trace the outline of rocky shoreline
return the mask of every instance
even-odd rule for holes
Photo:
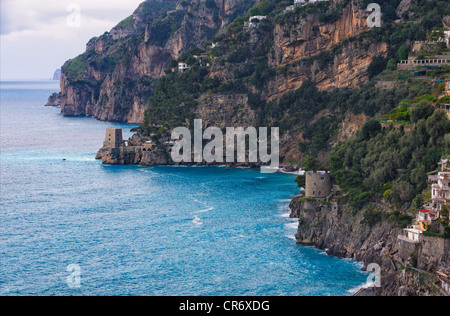
[[[176,163],[172,160],[170,152],[171,146],[164,145],[164,141],[160,140],[150,145],[146,143],[151,139],[135,133],[124,145],[113,148],[108,146],[104,146],[98,150],[95,159],[102,160],[102,163],[108,165],[128,165],[151,166],[222,166],[226,165],[230,167],[236,167],[259,168],[265,165],[260,162],[244,162],[240,163],[236,162],[230,163],[226,162],[226,157],[224,157],[224,162],[217,162],[209,163],[205,161],[200,163],[196,162],[186,162]],[[284,163],[279,166],[278,172],[297,175],[302,172],[299,166],[289,163]],[[237,161],[236,156],[234,161]]]
[[[305,201],[297,197],[291,201],[290,208],[292,212],[291,217],[299,218],[299,225],[296,238],[298,244],[312,246],[325,251],[330,255],[342,258],[350,258],[356,261],[364,263],[364,270],[373,262],[381,267],[381,288],[372,288],[371,294],[382,296],[411,296],[446,295],[437,285],[439,281],[435,273],[440,266],[442,261],[450,261],[450,240],[433,237],[424,237],[424,242],[411,252],[399,242],[398,237],[402,230],[394,221],[384,220],[374,223],[368,220],[372,211],[380,212],[389,216],[391,210],[380,205],[370,204],[357,212],[345,205],[332,205],[315,201]]]

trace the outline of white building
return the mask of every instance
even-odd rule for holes
[[[249,19],[248,23],[248,27],[250,28],[255,27],[258,25],[256,24],[260,22],[265,19],[266,19],[266,16],[251,16]],[[255,21],[256,19],[257,21],[257,22]]]
[[[329,1],[327,0],[294,0],[294,4],[297,8],[297,6],[302,6],[307,4],[320,2]]]
[[[185,63],[180,62],[179,64],[178,62],[178,70],[179,72],[183,72],[189,69],[189,66]]]
[[[446,30],[448,31],[444,31],[444,37],[446,44],[447,42],[447,47],[450,48],[450,30]]]
[[[399,239],[401,244],[403,244],[403,242],[414,243],[414,244],[421,243],[423,239],[423,232],[420,230],[413,227],[409,227],[405,229],[403,229],[403,234],[397,237]]]
[[[431,197],[433,202],[435,206],[435,209],[439,211],[441,210],[442,206],[447,204],[446,200],[450,200],[450,172],[439,172],[438,175],[438,179],[437,183],[432,184],[432,188],[431,191],[432,195]]]

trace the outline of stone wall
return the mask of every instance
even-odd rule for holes
[[[417,266],[419,269],[426,270],[432,270],[436,268],[442,261],[450,261],[450,239],[445,239],[436,237],[432,237],[424,236],[424,239],[419,251]]]

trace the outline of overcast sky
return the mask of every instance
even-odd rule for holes
[[[131,15],[143,0],[8,0],[0,0],[0,63],[0,74],[1,80],[16,79],[48,79],[52,77],[55,70],[61,67],[65,61],[84,52],[86,43],[94,36],[98,36],[109,30],[123,19]]]

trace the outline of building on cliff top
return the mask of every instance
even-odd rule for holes
[[[313,3],[329,1],[330,0],[294,0],[294,6],[301,6]]]
[[[418,212],[417,216],[414,220],[415,225],[414,228],[422,231],[426,231],[439,220],[444,206],[449,207],[450,205],[450,172],[448,172],[449,168],[450,160],[446,158],[442,158],[438,164],[438,173],[429,176],[428,181],[431,185],[431,202]],[[442,226],[439,230],[443,230]]]
[[[448,206],[448,200],[450,200],[450,172],[438,172],[438,178],[437,183],[433,183],[431,189],[432,196],[431,197],[434,205],[434,209],[440,211],[444,205]]]
[[[403,229],[402,234],[398,236],[399,241],[400,239],[400,244],[403,245],[406,241],[406,243],[417,244],[422,242],[423,238],[423,232],[419,229],[418,229],[413,226],[409,226],[408,228]]]
[[[436,210],[432,210],[423,209],[419,210],[418,214],[415,220],[416,225],[414,227],[422,231],[426,231],[430,225],[434,222],[439,219],[440,213]]]
[[[112,128],[108,128],[106,131],[105,139],[103,147],[108,148],[118,148],[123,146],[124,144],[122,129]]]
[[[155,147],[155,143],[154,145],[153,141],[147,141],[144,143],[144,147],[151,148]]]
[[[248,21],[245,21],[244,24],[243,30],[246,31],[247,31],[251,28],[252,28],[256,27],[258,23],[267,18],[265,17],[267,16],[251,16]]]
[[[188,70],[189,68],[189,67],[186,63],[180,62],[178,64],[178,72],[184,72]]]
[[[327,200],[331,197],[333,190],[330,174],[324,171],[312,172],[314,171],[310,171],[305,173],[305,198],[314,198],[318,200]]]

